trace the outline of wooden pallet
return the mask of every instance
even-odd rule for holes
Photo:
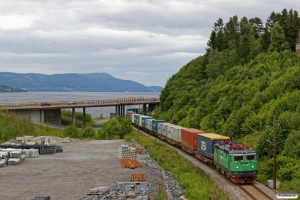
[[[142,165],[135,159],[129,159],[123,158],[125,159],[120,159],[120,161],[123,167],[126,168],[134,169],[135,168],[142,167]]]
[[[132,173],[130,178],[130,182],[137,182],[146,181],[146,177],[144,173],[139,173],[135,172],[133,173]]]

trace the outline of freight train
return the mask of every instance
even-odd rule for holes
[[[201,130],[192,128],[187,128],[169,123],[163,120],[157,120],[145,115],[137,114],[131,110],[127,110],[126,115],[131,121],[134,127],[167,142],[172,145],[175,146],[192,155],[204,162],[214,167],[232,181],[236,183],[252,183],[256,181],[257,175],[257,154],[253,149],[241,144],[231,141],[229,137],[213,133],[207,133]]]

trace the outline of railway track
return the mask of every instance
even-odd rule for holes
[[[274,198],[272,198],[266,194],[261,190],[254,185],[252,184],[245,184],[241,185],[241,183],[239,186],[242,191],[248,196],[252,199],[255,200],[271,200]]]

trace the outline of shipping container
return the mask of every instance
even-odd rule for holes
[[[152,131],[152,121],[155,119],[146,119],[146,128],[151,131]]]
[[[147,128],[146,125],[146,119],[154,119],[152,117],[146,116],[142,116],[141,118],[142,120],[142,124],[141,122],[142,127]]]
[[[135,123],[135,116],[139,114],[132,114],[131,117],[131,122],[134,123]]]
[[[177,142],[180,142],[181,144],[181,131],[182,127],[180,126],[176,126],[171,128],[172,130],[173,140]]]
[[[181,141],[182,145],[183,145],[195,151],[197,150],[197,134],[204,134],[205,132],[201,130],[192,128],[185,128],[181,129]]]
[[[163,135],[163,126],[167,126],[165,125],[170,123],[165,122],[163,123],[159,123],[158,126],[158,133],[162,135]]]
[[[167,123],[163,123],[165,124],[162,124],[161,129],[162,127],[161,134],[166,137],[167,137],[168,125],[174,126],[174,124]]]
[[[131,111],[127,112],[127,115],[126,115],[128,119],[132,120],[131,119],[131,115],[133,114],[137,114],[135,112]]]
[[[153,120],[152,123],[152,130],[158,133],[158,125],[161,123],[167,123],[163,120]]]
[[[136,115],[135,116],[134,123],[138,125],[139,125],[139,122],[141,122],[140,117],[145,115],[138,114]]]
[[[141,126],[142,126],[142,117],[143,117],[147,116],[145,115],[140,114],[139,117],[138,125]]]
[[[230,139],[229,137],[213,133],[208,133],[204,134],[198,134],[197,137],[197,152],[209,158],[213,159],[214,151],[214,145],[219,142]]]
[[[127,109],[126,112],[126,116],[127,116],[129,112],[135,112],[131,109]]]
[[[172,128],[177,126],[178,125],[170,124],[168,125],[167,126],[167,135],[166,136],[171,139],[173,140],[173,137]]]

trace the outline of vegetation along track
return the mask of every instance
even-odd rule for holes
[[[244,193],[246,193],[251,199],[256,200],[272,200],[272,198],[270,197],[254,185],[252,184],[240,184],[239,186]]]

